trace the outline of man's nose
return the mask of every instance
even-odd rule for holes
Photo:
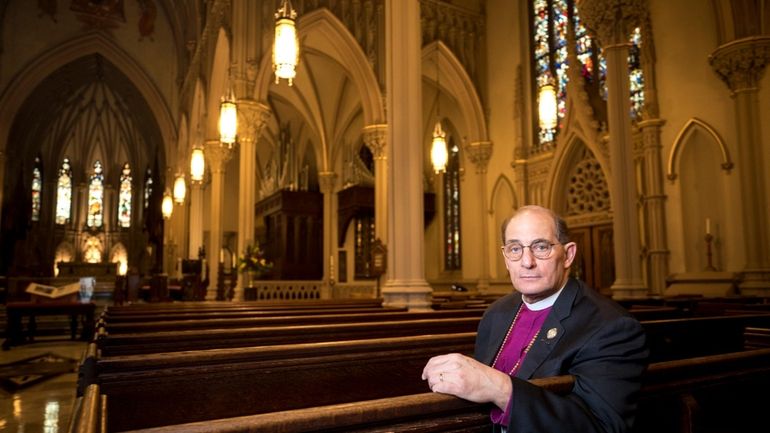
[[[536,260],[532,252],[530,247],[523,248],[522,257],[520,261],[523,267],[528,268],[528,269],[534,267],[536,263]]]

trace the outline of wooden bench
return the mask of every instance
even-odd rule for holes
[[[79,321],[81,317],[82,325],[81,339],[90,341],[94,332],[94,320],[95,304],[90,303],[55,301],[47,302],[10,302],[6,304],[7,325],[6,330],[6,339],[2,345],[2,350],[7,350],[14,346],[34,341],[36,330],[36,316],[45,316],[65,315],[70,317],[70,331],[72,339],[76,339]],[[29,317],[27,331],[24,331],[23,322],[23,317]]]
[[[197,329],[218,329],[311,324],[325,324],[351,322],[360,322],[435,319],[442,318],[481,317],[483,311],[471,309],[463,310],[434,311],[424,312],[383,312],[375,314],[352,311],[348,314],[329,314],[325,312],[320,314],[289,314],[277,316],[261,316],[247,315],[243,318],[209,318],[185,319],[143,322],[125,322],[111,323],[102,322],[100,326],[104,328],[109,335],[132,333],[168,331],[179,331]]]
[[[125,323],[137,323],[182,320],[186,320],[261,317],[269,317],[291,315],[297,316],[301,315],[338,314],[376,314],[400,312],[408,312],[407,308],[403,307],[391,308],[375,307],[377,308],[363,307],[365,308],[317,309],[272,309],[268,310],[256,309],[249,309],[225,311],[203,311],[197,312],[185,311],[173,313],[162,312],[156,313],[147,313],[132,315],[111,316],[105,314],[100,317],[100,322],[112,324]]]
[[[651,364],[644,376],[634,433],[669,433],[753,431],[766,423],[764,408],[765,400],[755,396],[764,394],[770,383],[770,348]],[[215,419],[199,422],[163,425],[138,431],[147,433],[260,432],[304,433],[337,431],[381,433],[398,431],[421,432],[488,432],[491,428],[488,412],[490,406],[468,402],[451,396],[431,393],[416,394],[330,405],[320,404],[314,407]],[[558,394],[568,393],[573,385],[573,378],[568,376],[531,380],[531,382]],[[75,430],[70,433],[91,433],[85,430]]]
[[[213,329],[205,329],[182,331],[148,332],[108,335],[100,332],[96,339],[98,348],[104,356],[139,354],[238,347],[274,345],[288,342],[303,343],[371,338],[464,332],[476,332],[480,317],[451,318],[409,320],[319,324],[288,326],[265,326],[245,328]]]
[[[383,307],[381,297],[372,299],[348,299],[314,300],[282,302],[175,302],[136,304],[109,307],[106,312],[112,315],[131,315],[141,312],[175,312],[184,310],[195,311],[225,311],[237,309],[265,310],[274,309],[290,309],[343,308],[368,308]]]
[[[429,358],[449,351],[470,354],[474,346],[475,332],[458,334],[413,336],[352,341],[342,341],[186,352],[103,358],[97,361],[98,384],[110,403],[108,416],[109,430],[115,431],[156,426],[168,423],[180,423],[326,404],[354,401],[423,392],[428,386],[420,378],[422,369]]]

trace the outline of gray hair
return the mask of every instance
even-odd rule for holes
[[[569,230],[567,225],[563,218],[550,209],[535,205],[527,205],[519,208],[509,217],[504,220],[501,226],[501,240],[504,245],[505,241],[505,232],[511,220],[522,213],[529,212],[546,212],[552,219],[555,227],[555,234],[558,241],[563,244],[570,242],[569,234]]]

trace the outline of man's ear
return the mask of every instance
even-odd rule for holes
[[[565,251],[565,255],[564,264],[565,268],[569,268],[574,260],[576,256],[577,250],[577,246],[575,242],[569,242],[566,244],[564,244]]]

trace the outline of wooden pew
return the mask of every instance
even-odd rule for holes
[[[288,315],[261,317],[248,316],[244,318],[207,318],[138,322],[102,323],[101,327],[105,329],[108,335],[131,333],[190,330],[195,329],[219,329],[270,326],[281,326],[307,324],[325,324],[351,322],[391,321],[448,318],[473,317],[481,317],[483,310],[467,309],[465,310],[431,311],[425,312],[384,312],[376,314],[366,313],[332,314]]]
[[[460,317],[455,318],[362,322],[353,322],[288,326],[266,326],[246,328],[212,329],[204,329],[184,331],[150,332],[109,335],[100,332],[96,339],[97,346],[102,355],[109,356],[197,350],[282,344],[288,342],[303,343],[371,338],[464,332],[476,332],[480,317]]]
[[[764,394],[770,383],[770,348],[651,364],[644,376],[634,433],[702,433],[760,431],[766,422],[763,406],[765,400],[754,397]],[[275,412],[156,427],[134,431],[148,433],[212,433],[265,432],[300,433],[336,431],[381,433],[398,431],[421,432],[488,432],[491,428],[488,414],[489,406],[464,401],[451,396],[429,393],[425,393],[299,409],[291,409]],[[567,393],[574,384],[570,375],[531,381],[556,393]]]
[[[419,378],[422,370],[429,357],[448,352],[472,353],[476,333],[469,332],[460,334],[428,335],[362,340],[184,352],[105,358],[97,361],[98,381],[102,392],[109,400],[108,431],[116,431],[282,410],[424,392],[427,384]]]
[[[106,422],[107,400],[106,396],[100,393],[100,388],[96,383],[88,387],[83,396],[77,397],[74,403],[67,430],[68,433],[105,433],[108,431]]]
[[[109,315],[131,315],[143,312],[174,312],[185,310],[196,312],[205,311],[225,311],[237,309],[265,310],[276,309],[317,309],[332,308],[336,309],[345,308],[383,308],[381,297],[373,299],[341,299],[319,300],[308,300],[284,302],[175,302],[134,304],[121,306],[111,306],[106,310]]]

